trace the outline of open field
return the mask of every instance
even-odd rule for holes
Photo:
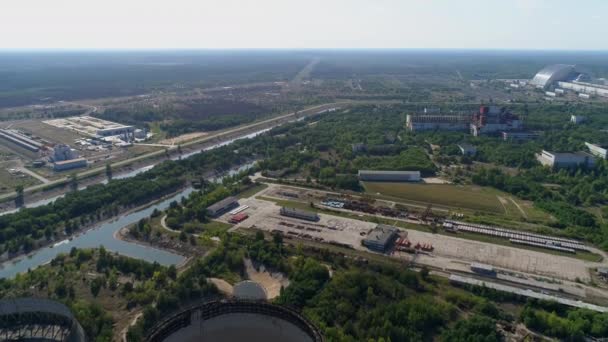
[[[22,172],[16,172],[12,174],[9,170],[19,168],[19,162],[15,161],[5,161],[0,163],[0,193],[11,191],[14,191],[15,187],[20,185],[25,187],[41,183],[41,182],[34,178]]]
[[[527,214],[526,208],[521,205],[518,208],[513,201],[517,201],[510,196],[497,190],[478,186],[438,184],[423,184],[401,183],[375,182],[363,182],[366,192],[373,194],[377,194],[395,200],[403,200],[449,207],[455,209],[461,209],[477,211],[485,211],[515,217],[521,217]]]

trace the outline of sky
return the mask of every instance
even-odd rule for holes
[[[435,48],[460,49],[511,49],[608,50],[608,0],[312,0],[18,0],[1,0],[0,13],[0,49],[145,49],[190,48],[212,49],[235,48]]]

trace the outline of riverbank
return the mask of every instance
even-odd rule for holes
[[[68,242],[83,235],[92,230],[96,229],[105,224],[107,224],[117,220],[121,217],[140,211],[160,203],[168,198],[171,198],[187,190],[189,187],[185,186],[167,194],[160,198],[139,206],[126,209],[113,216],[103,219],[87,225],[83,228],[79,229],[70,235],[65,235],[58,239],[46,241],[27,253],[21,252],[11,255],[8,259],[4,260],[0,263],[0,269],[4,268],[5,264],[14,263],[24,258],[27,258],[33,255],[38,251],[45,248],[53,248],[64,242]]]
[[[155,165],[170,158],[174,160],[191,156],[210,149],[228,144],[235,140],[248,137],[258,131],[264,131],[308,116],[313,115],[333,107],[348,105],[351,101],[344,101],[318,105],[307,108],[300,111],[281,115],[257,122],[211,133],[202,138],[193,140],[180,145],[181,153],[178,152],[178,146],[173,146],[164,150],[156,151],[111,164],[116,178],[120,177],[120,172],[125,173],[125,167],[135,171]],[[62,189],[68,185],[70,179],[64,178],[49,183],[35,186],[25,189],[26,206],[33,201],[28,199],[34,194],[41,192],[45,194],[43,198],[53,197],[47,193],[54,188]],[[91,178],[102,179],[91,184],[103,182],[105,171],[105,166],[83,171],[76,175],[79,181]],[[10,203],[15,197],[15,193],[0,195],[0,203],[9,204],[0,206],[0,214],[15,209],[14,203]]]

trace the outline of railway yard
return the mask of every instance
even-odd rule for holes
[[[397,233],[382,255],[402,261],[406,265],[414,264],[428,267],[440,273],[465,275],[488,280],[486,276],[472,270],[472,264],[479,263],[492,268],[491,281],[508,284],[523,289],[534,289],[540,293],[546,293],[567,298],[592,298],[606,304],[605,293],[601,290],[583,284],[592,282],[595,268],[605,265],[606,258],[601,262],[575,258],[576,253],[603,253],[578,241],[528,232],[455,221],[434,213],[430,208],[408,208],[400,204],[383,200],[372,201],[368,199],[338,193],[280,185],[270,183],[267,188],[252,197],[240,199],[238,208],[219,217],[219,221],[233,223],[232,231],[255,229],[264,231],[270,234],[281,234],[285,240],[299,243],[322,244],[359,252],[379,253],[364,246],[364,240],[369,237],[380,223],[389,224],[398,229]],[[282,215],[281,207],[293,208],[303,213],[304,219]],[[503,244],[469,239],[471,234],[499,239]],[[231,220],[237,214],[240,220]],[[431,226],[438,232],[432,233]]]

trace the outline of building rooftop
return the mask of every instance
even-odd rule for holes
[[[233,196],[230,196],[211,205],[212,206],[207,207],[207,210],[215,212],[222,209],[231,204],[237,201],[237,198]]]
[[[373,174],[394,175],[402,175],[406,174],[411,175],[420,175],[420,171],[393,171],[373,170],[359,170],[358,173],[359,175],[364,174]]]
[[[84,158],[77,158],[73,159],[60,161],[58,161],[53,164],[57,165],[61,165],[70,164],[78,162],[86,161],[86,159]]]
[[[544,88],[548,86],[552,83],[558,81],[563,81],[571,77],[575,73],[575,69],[574,65],[557,64],[547,66],[539,71],[533,78],[530,83],[535,86]]]
[[[396,227],[391,226],[382,224],[378,224],[368,235],[366,239],[363,240],[366,242],[371,242],[375,243],[386,244],[391,238],[398,230]]]

